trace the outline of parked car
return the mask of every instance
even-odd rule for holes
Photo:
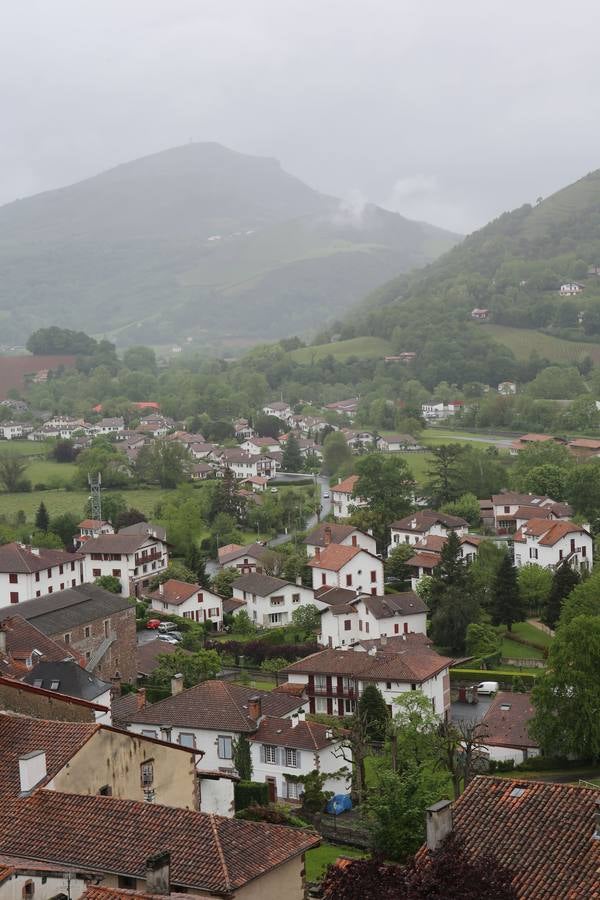
[[[330,495],[329,491],[325,491],[322,496],[327,499],[331,496]]]
[[[146,628],[149,629],[158,629],[161,625],[161,621],[157,619],[150,619],[146,624]]]
[[[477,693],[485,695],[491,695],[498,692],[499,688],[499,683],[495,681],[486,681],[480,683],[477,687]]]
[[[172,633],[158,633],[158,640],[168,643],[173,644],[179,644],[181,640],[181,635],[176,635]]]
[[[178,627],[176,623],[170,622],[160,622],[158,629],[159,632],[164,633],[174,632],[178,631]]]

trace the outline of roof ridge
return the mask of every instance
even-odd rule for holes
[[[223,873],[227,892],[230,892],[232,888],[228,870],[220,840],[220,838],[215,820],[215,816],[212,812],[210,815],[210,822],[216,845],[217,852]]]
[[[228,696],[243,719],[246,721],[250,718],[248,711],[244,712],[244,707],[238,703],[237,697],[234,697],[230,689],[233,685],[233,682],[221,681],[225,688]],[[256,692],[262,697],[263,693],[264,692],[258,691]],[[236,687],[241,687],[241,685],[236,685]]]

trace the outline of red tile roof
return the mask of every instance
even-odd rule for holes
[[[442,656],[430,649],[427,645],[416,642],[409,642],[407,646],[400,650],[395,649],[389,652],[382,650],[372,653],[356,650],[341,650],[327,649],[316,653],[295,662],[282,669],[282,673],[337,675],[354,677],[366,681],[392,680],[413,683],[420,683],[427,680],[452,664],[452,660]]]
[[[294,696],[295,697],[305,697],[306,686],[300,683],[284,682],[273,689],[272,693],[282,693]]]
[[[0,653],[0,674],[21,676],[28,671],[27,661],[31,660],[32,665],[41,660],[54,661],[60,661],[74,658],[65,645],[53,640],[42,632],[34,625],[19,615],[12,615],[0,621],[5,633],[6,647],[6,654]],[[34,650],[39,652],[32,656]]]
[[[307,564],[309,567],[325,569],[331,571],[338,571],[342,568],[356,556],[361,552],[373,556],[369,552],[357,546],[347,546],[339,544],[330,544],[321,552],[308,560]]]
[[[159,656],[164,655],[169,655],[176,652],[187,654],[191,654],[191,651],[186,650],[179,645],[172,644],[168,642],[159,640],[157,637],[152,640],[137,645],[136,649],[138,674],[145,676],[152,674],[159,664]]]
[[[16,542],[11,542],[0,547],[0,572],[19,573],[33,573],[45,569],[83,559],[83,553],[70,553],[61,550],[41,548],[34,550]]]
[[[484,740],[485,745],[515,748],[533,748],[539,746],[537,742],[529,736],[528,726],[534,714],[530,693],[508,692],[499,692],[490,705],[482,721],[486,728]]]
[[[440,524],[448,528],[468,528],[468,522],[462,518],[434,510],[424,509],[411,514],[399,520],[394,521],[391,525],[391,529],[401,530],[418,533],[427,531],[436,524]]]
[[[525,543],[528,536],[540,537],[539,544],[542,546],[553,546],[560,540],[570,534],[583,534],[589,536],[589,532],[581,526],[575,523],[566,521],[550,521],[542,519],[531,519],[516,532],[513,539],[515,541]]]
[[[331,491],[335,493],[345,493],[352,494],[357,483],[360,477],[356,475],[352,475],[337,484],[331,485]]]
[[[544,782],[511,780],[477,776],[453,805],[453,821],[455,834],[465,842],[467,854],[490,854],[513,873],[513,885],[519,900],[591,900],[600,898],[600,841],[595,833],[600,793],[591,788]],[[426,848],[420,848],[419,857],[425,857]]]
[[[406,561],[406,565],[424,568],[435,568],[441,561],[441,557],[439,554],[431,552],[422,552],[414,555]]]
[[[261,722],[257,731],[248,738],[253,742],[313,751],[323,749],[339,741],[339,737],[334,739],[330,727],[322,724],[306,721],[297,723],[294,728],[291,719],[285,719],[270,717],[265,717]]]
[[[260,696],[263,715],[285,716],[301,706],[298,698],[249,688],[229,682],[212,680],[203,682],[178,694],[144,707],[133,714],[130,721],[138,724],[146,723],[167,726],[171,725],[213,730],[221,729],[248,733],[255,730],[257,722],[248,715],[248,704],[251,697]]]
[[[201,592],[201,588],[198,584],[185,582],[174,579],[170,579],[161,584],[157,590],[146,595],[148,598],[167,603],[170,605],[179,605],[183,603],[195,594]]]
[[[166,895],[158,894],[120,888],[103,887],[99,885],[89,885],[81,896],[80,900],[197,900],[197,895],[179,893]]]
[[[144,879],[146,860],[160,850],[168,850],[171,857],[170,880],[174,887],[227,895],[239,890],[242,886],[303,853],[321,841],[317,834],[303,830],[206,814],[190,810],[100,796],[85,796],[42,790],[34,793],[31,797],[0,806],[0,853],[17,855],[32,859],[62,863],[83,871],[102,872]]]

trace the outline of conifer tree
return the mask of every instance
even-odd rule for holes
[[[48,531],[49,523],[49,515],[43,500],[39,506],[36,513],[35,522],[36,530],[46,533]]]
[[[303,461],[298,441],[294,434],[289,434],[285,446],[282,459],[282,469],[286,472],[300,472],[303,468]]]
[[[562,604],[564,600],[580,582],[580,578],[577,572],[571,568],[568,562],[563,562],[554,572],[552,585],[544,611],[542,621],[551,628],[555,628],[559,620]]]
[[[492,621],[494,625],[506,624],[508,631],[511,631],[513,623],[524,620],[525,612],[524,605],[520,595],[516,568],[512,563],[510,556],[506,554],[500,565],[493,582],[492,589]]]

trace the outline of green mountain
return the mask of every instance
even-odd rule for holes
[[[515,366],[507,347],[524,361],[523,344],[529,340],[529,350],[543,356],[550,342],[537,340],[541,332],[565,342],[578,342],[580,346],[572,355],[565,349],[564,360],[594,356],[600,332],[600,171],[596,171],[545,199],[504,214],[467,238],[434,262],[421,270],[394,278],[368,295],[365,301],[347,316],[341,332],[344,339],[369,336],[391,339],[391,352],[414,351],[418,357],[411,371],[430,387],[442,380],[457,384],[471,379],[492,382],[514,376]],[[582,289],[578,294],[561,294],[561,284],[578,281]],[[485,322],[472,322],[471,312],[475,307],[490,310]],[[527,328],[530,338],[521,336]]]
[[[193,338],[193,347],[208,346],[221,350],[317,328],[349,307],[386,278],[428,262],[457,242],[458,236],[367,204],[363,209],[347,208],[338,199],[320,194],[282,170],[276,160],[239,154],[214,143],[191,144],[132,161],[79,183],[8,204],[0,209],[0,331],[3,343],[23,341],[34,328],[55,324],[106,336],[122,344],[145,343],[156,345]]]

